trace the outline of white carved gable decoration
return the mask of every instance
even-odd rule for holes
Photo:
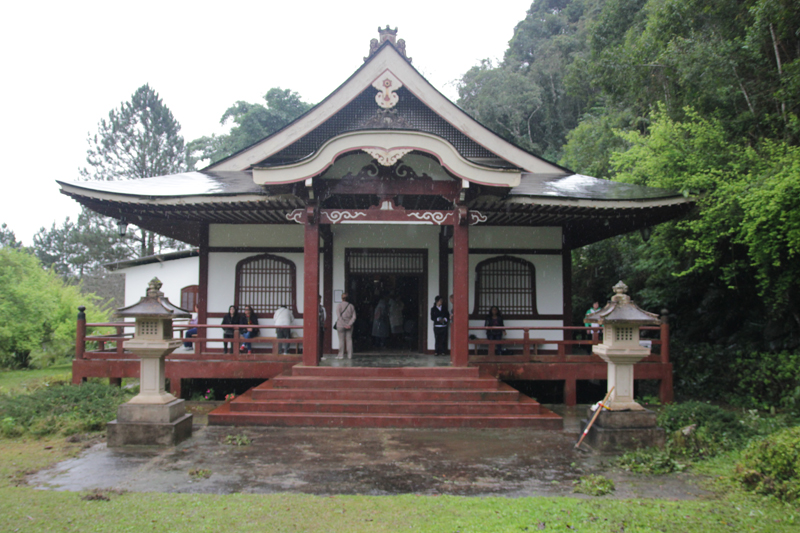
[[[383,109],[387,110],[392,108],[399,102],[399,96],[394,92],[404,85],[390,70],[385,70],[371,85],[379,91],[375,97],[377,105]]]
[[[369,147],[362,150],[367,153],[375,159],[380,165],[389,167],[398,162],[403,156],[412,151],[412,149],[398,148],[386,149],[378,147]]]

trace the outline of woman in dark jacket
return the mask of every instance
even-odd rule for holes
[[[443,304],[443,300],[440,296],[436,296],[434,304],[430,312],[430,316],[433,323],[434,336],[435,340],[435,355],[446,355],[447,350],[448,326],[449,313]]]
[[[242,325],[258,325],[258,318],[255,312],[251,306],[247,306],[245,310],[245,314],[242,318]],[[242,336],[243,338],[248,339],[258,337],[259,329],[254,327],[244,329]],[[252,347],[251,343],[243,343],[241,346],[241,351],[248,353],[252,353],[251,348]]]
[[[486,317],[485,323],[485,327],[504,327],[504,322],[498,306],[492,306]],[[489,340],[501,340],[505,334],[505,330],[486,330],[487,338]],[[495,346],[495,353],[500,354],[504,353],[503,347],[499,344]]]
[[[225,325],[237,325],[241,323],[241,318],[237,311],[236,306],[231,305],[227,314],[223,317],[222,324]],[[223,338],[225,339],[234,337],[234,328],[223,328]],[[224,353],[228,354],[228,343],[223,341]],[[233,347],[231,347],[231,353],[233,353]]]

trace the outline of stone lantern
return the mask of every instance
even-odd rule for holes
[[[590,444],[601,449],[625,448],[643,446],[664,446],[664,431],[656,426],[656,414],[645,409],[634,400],[634,365],[650,354],[650,348],[641,346],[639,340],[640,326],[661,324],[658,315],[639,309],[627,294],[628,287],[620,280],[613,288],[614,295],[605,307],[587,316],[586,321],[603,325],[603,343],[593,347],[593,353],[602,358],[608,365],[608,390],[613,390],[608,402],[608,410],[603,410],[597,418],[588,436]]]
[[[192,415],[185,412],[184,400],[178,399],[165,391],[165,357],[181,345],[181,340],[173,338],[172,323],[173,318],[189,318],[191,313],[172,305],[160,290],[162,283],[156,277],[149,283],[146,295],[137,304],[117,310],[116,316],[122,318],[135,318],[135,333],[133,338],[125,343],[125,348],[141,358],[140,377],[140,393],[129,401],[119,407],[117,419],[107,425],[108,446],[141,445],[174,445],[192,435]]]

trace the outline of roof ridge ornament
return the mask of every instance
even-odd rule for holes
[[[410,63],[412,59],[406,55],[406,44],[404,39],[396,39],[398,28],[391,29],[388,24],[385,28],[378,27],[379,37],[378,39],[371,39],[369,52],[367,56],[362,59],[366,62],[374,55],[384,42],[389,41],[400,54]]]

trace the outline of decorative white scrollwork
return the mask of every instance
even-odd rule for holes
[[[297,223],[302,224],[302,217],[304,210],[302,209],[296,209],[286,215],[287,220],[293,221]]]
[[[341,211],[323,211],[323,213],[329,220],[333,224],[337,224],[343,220],[351,220],[356,219],[359,217],[365,217],[368,215],[363,212]]]
[[[407,216],[416,218],[419,220],[429,221],[434,224],[440,225],[446,221],[448,217],[454,216],[452,212],[426,212],[422,213],[416,212],[410,212]]]
[[[469,225],[475,225],[486,222],[488,219],[488,217],[477,211],[469,211]]]
[[[394,76],[394,74],[386,69],[371,85],[379,91],[375,97],[377,105],[383,109],[391,109],[399,102],[399,96],[394,92],[403,86],[402,82]]]
[[[412,151],[412,149],[386,149],[374,147],[369,148],[364,148],[362,149],[375,159],[380,165],[388,167],[393,165],[406,154]]]

